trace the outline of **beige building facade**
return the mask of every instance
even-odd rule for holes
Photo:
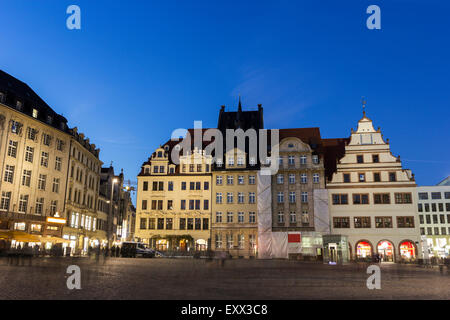
[[[89,247],[106,246],[106,234],[103,230],[98,229],[98,218],[97,209],[100,178],[100,172],[102,163],[99,159],[99,154],[100,150],[85,137],[84,134],[78,132],[77,128],[71,129],[70,152],[70,164],[68,175],[66,207],[66,211],[67,223],[63,232],[63,237],[71,242],[69,245],[76,253],[86,254]]]
[[[234,258],[255,258],[257,255],[257,240],[258,236],[257,213],[257,170],[251,168],[254,164],[247,163],[248,159],[246,153],[235,148],[226,153],[225,162],[216,164],[213,174],[213,184],[212,193],[214,198],[212,210],[213,216],[212,235],[212,249],[215,251],[223,251],[227,252]]]
[[[1,193],[0,216],[0,229],[17,233],[26,233],[34,236],[35,242],[43,246],[48,246],[58,241],[61,236],[64,219],[64,204],[70,145],[70,137],[67,133],[67,119],[57,114],[24,83],[1,71],[0,78],[0,155],[1,173],[0,189]],[[15,241],[12,236],[9,240]],[[8,85],[3,85],[6,80]]]
[[[211,226],[211,156],[205,156],[204,151],[195,149],[185,155],[180,157],[179,164],[173,163],[170,159],[170,153],[169,144],[157,149],[142,167],[138,179],[135,238],[160,251],[169,251],[173,250],[186,251],[203,251],[210,248]]]
[[[417,200],[414,176],[410,170],[403,169],[400,158],[392,155],[389,142],[383,138],[380,129],[375,130],[372,122],[364,113],[363,118],[358,121],[358,127],[356,131],[352,131],[350,140],[345,147],[345,155],[339,159],[336,170],[331,179],[327,184],[332,234],[346,236],[348,240],[349,256],[353,259],[369,259],[375,255],[379,254],[384,262],[413,261],[422,256],[419,227],[416,211]]]

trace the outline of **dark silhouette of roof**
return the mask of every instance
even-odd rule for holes
[[[243,129],[244,131],[252,128],[256,130],[264,128],[263,115],[263,109],[260,103],[258,106],[258,110],[254,111],[242,111],[242,107],[240,97],[239,99],[238,110],[234,112],[225,111],[225,106],[221,106],[219,113],[218,124],[217,128],[222,131],[225,132],[226,129]]]
[[[26,84],[0,69],[0,92],[4,94],[5,96],[3,103],[8,106],[15,109],[20,112],[29,116],[33,116],[33,109],[37,110],[38,114],[36,119],[56,128],[63,131],[68,132],[67,119],[61,115],[57,113]]]
[[[330,139],[322,139],[322,145],[324,149],[324,157],[325,175],[328,181],[331,180],[333,173],[336,172],[338,160],[342,158],[345,154],[345,145],[350,142],[350,138],[334,138]]]

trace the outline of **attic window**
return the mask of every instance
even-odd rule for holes
[[[32,116],[35,118],[37,118],[38,114],[38,110],[33,108],[32,112]]]
[[[2,92],[0,92],[0,102],[4,102],[5,94]]]
[[[295,145],[291,143],[289,144],[288,145],[289,148],[293,148],[294,146]]]
[[[162,157],[162,153],[160,150],[157,154],[157,157],[160,158]]]
[[[16,103],[16,107],[18,110],[22,110],[22,107],[23,105],[21,101],[17,100]]]
[[[51,116],[47,116],[47,123],[51,124],[53,120],[53,117]]]
[[[167,151],[169,150],[169,146],[166,145],[164,148],[166,152]]]

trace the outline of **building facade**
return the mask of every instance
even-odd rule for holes
[[[234,258],[255,258],[257,254],[257,239],[258,235],[257,214],[257,170],[252,168],[255,165],[247,163],[248,158],[246,153],[236,148],[226,153],[225,158],[225,163],[218,162],[213,173],[213,184],[212,193],[214,197],[212,212],[213,212],[212,239],[213,243],[211,248],[215,251],[226,251]]]
[[[197,250],[202,251],[210,248],[211,210],[211,172],[212,157],[205,155],[204,151],[195,149],[179,157],[179,164],[173,163],[170,158],[171,147],[167,144],[156,150],[148,160],[144,163],[138,176],[137,204],[135,238],[160,251],[172,250],[187,251]]]
[[[450,254],[450,185],[437,185],[435,186],[423,186],[417,187],[417,195],[418,199],[417,210],[420,226],[420,232],[421,236],[426,238],[428,253],[429,257],[447,258]]]
[[[106,246],[106,239],[104,231],[98,229],[98,221],[97,208],[100,180],[100,171],[102,164],[99,158],[99,154],[100,150],[86,138],[83,133],[79,133],[76,127],[70,130],[71,137],[70,144],[69,167],[66,197],[66,211],[67,223],[62,234],[64,238],[70,240],[69,246],[75,254],[86,254],[89,247]]]
[[[410,170],[403,169],[400,158],[392,155],[390,148],[389,141],[383,138],[380,129],[375,130],[372,122],[364,113],[363,118],[359,120],[357,130],[351,133],[350,141],[346,144],[344,157],[340,158],[331,179],[327,184],[329,196],[329,204],[332,234],[345,236],[348,240],[349,256],[353,259],[370,259],[374,254],[379,254],[383,261],[412,261],[422,256],[419,228],[419,223],[416,212],[417,199],[416,194],[416,184],[413,175]]]
[[[1,175],[0,188],[1,194],[0,217],[0,229],[7,233],[2,239],[14,243],[23,242],[17,234],[24,233],[35,237],[27,237],[31,242],[38,243],[48,248],[53,244],[62,242],[62,228],[65,222],[64,211],[66,180],[69,160],[70,142],[70,136],[66,119],[52,110],[29,86],[0,70],[0,155]]]

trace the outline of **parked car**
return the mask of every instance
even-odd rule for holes
[[[153,258],[155,255],[155,251],[152,249],[147,247],[147,245],[143,243],[139,242],[124,242],[122,243],[121,252],[121,256],[124,257],[136,257]]]

